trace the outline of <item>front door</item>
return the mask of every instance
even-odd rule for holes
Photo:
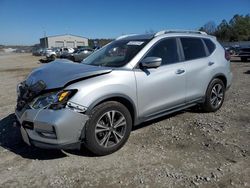
[[[134,70],[136,78],[137,84],[137,92],[139,112],[139,117],[149,117],[165,111],[179,105],[185,104],[185,99],[186,77],[184,63],[180,62],[179,50],[175,38],[167,38],[160,41],[154,45],[152,49],[148,52],[144,58],[149,57],[158,57],[162,58],[162,64],[159,68],[138,69],[140,68]]]

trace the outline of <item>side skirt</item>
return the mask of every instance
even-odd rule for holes
[[[144,117],[139,117],[135,124],[134,124],[135,126],[140,124],[140,123],[152,120],[166,115],[172,114],[172,113],[180,111],[196,105],[200,103],[204,102],[204,98],[203,97],[195,100],[193,100],[183,105],[179,105],[162,111],[154,113]]]

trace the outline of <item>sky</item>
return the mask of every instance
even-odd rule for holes
[[[125,0],[121,1],[117,0],[29,0],[0,0],[0,44],[11,45],[31,45],[39,43],[39,38],[46,36],[50,36],[64,34],[72,34],[82,36],[89,38],[115,38],[121,35],[135,33],[142,34],[148,31],[157,31],[165,29],[197,29],[209,21],[213,21],[218,25],[223,19],[230,20],[236,14],[245,15],[250,13],[250,0],[156,0]]]

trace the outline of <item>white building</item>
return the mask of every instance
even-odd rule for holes
[[[69,47],[74,48],[80,46],[88,46],[88,39],[84,37],[74,35],[67,34],[65,35],[50,36],[46,37],[40,39],[40,43],[41,47],[45,48],[60,47]]]

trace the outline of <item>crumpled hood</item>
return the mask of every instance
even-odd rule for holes
[[[38,81],[41,80],[46,84],[46,90],[48,89],[52,89],[64,87],[66,84],[72,81],[85,78],[94,76],[108,73],[112,71],[112,69],[108,67],[103,67],[87,65],[80,63],[81,64],[75,63],[70,62],[72,61],[66,60],[57,60],[55,61],[50,63],[33,70],[28,76],[26,80],[26,83],[28,86],[32,85]]]

